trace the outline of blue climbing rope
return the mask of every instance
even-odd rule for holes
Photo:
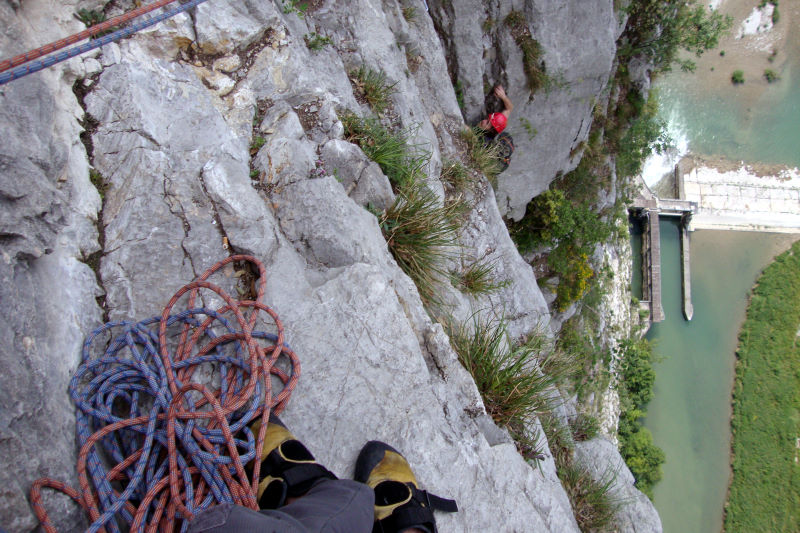
[[[135,33],[190,9],[206,1],[207,0],[190,0],[185,3],[140,21],[132,23],[126,27],[90,41],[52,54],[42,59],[38,59],[5,72],[0,73],[0,85],[4,84],[32,73],[37,72],[58,63],[110,43],[118,41]]]

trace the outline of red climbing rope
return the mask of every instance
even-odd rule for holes
[[[81,32],[50,43],[36,49],[0,62],[0,72],[7,70],[55,51],[103,32],[109,30],[115,26],[121,25],[135,18],[159,8],[163,7],[178,0],[157,0],[156,2],[140,7],[96,25],[92,26]]]
[[[70,382],[70,392],[77,406],[77,434],[81,444],[77,464],[79,491],[55,480],[43,478],[33,484],[30,495],[34,512],[45,531],[56,532],[42,503],[41,488],[50,488],[68,495],[84,509],[92,523],[88,531],[177,531],[198,512],[218,503],[229,502],[257,509],[256,497],[260,471],[260,455],[271,409],[278,413],[284,408],[300,376],[299,360],[284,341],[283,325],[275,312],[261,302],[266,288],[266,272],[262,263],[251,256],[235,255],[217,263],[196,280],[178,290],[159,316],[137,323],[125,322],[109,323],[92,333],[84,344],[83,361]],[[251,263],[259,275],[256,299],[236,301],[218,286],[207,281],[210,276],[232,262]],[[201,289],[211,291],[226,303],[218,310],[194,307]],[[275,334],[257,330],[262,318],[272,323]],[[284,386],[274,396],[271,375]],[[262,421],[257,436],[248,427],[256,420]],[[209,383],[208,368],[217,373],[218,384]],[[178,302],[188,300],[184,311],[172,313]],[[109,470],[103,457],[117,461]],[[204,379],[197,375],[202,366],[207,373]],[[101,344],[103,355],[91,353]]]

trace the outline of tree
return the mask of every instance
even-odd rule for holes
[[[683,49],[699,57],[704,52],[717,46],[720,36],[732,26],[732,18],[713,11],[706,10],[704,6],[681,0],[634,0],[626,10],[629,16],[625,31],[620,39],[620,55],[627,57],[642,55],[655,65],[656,70],[669,71],[675,63],[683,70],[692,71],[697,67],[692,60],[678,57],[678,51]]]

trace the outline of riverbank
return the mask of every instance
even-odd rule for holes
[[[746,320],[740,332],[734,391],[732,461],[733,475],[726,506],[725,526],[727,531],[800,531],[800,465],[800,375],[797,362],[800,358],[799,330],[800,318],[800,245],[799,241],[787,252],[778,257],[761,275],[753,291],[748,307]]]

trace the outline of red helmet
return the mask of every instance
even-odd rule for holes
[[[505,115],[501,113],[493,113],[489,115],[489,120],[494,129],[499,133],[500,133],[505,129],[507,122]]]

